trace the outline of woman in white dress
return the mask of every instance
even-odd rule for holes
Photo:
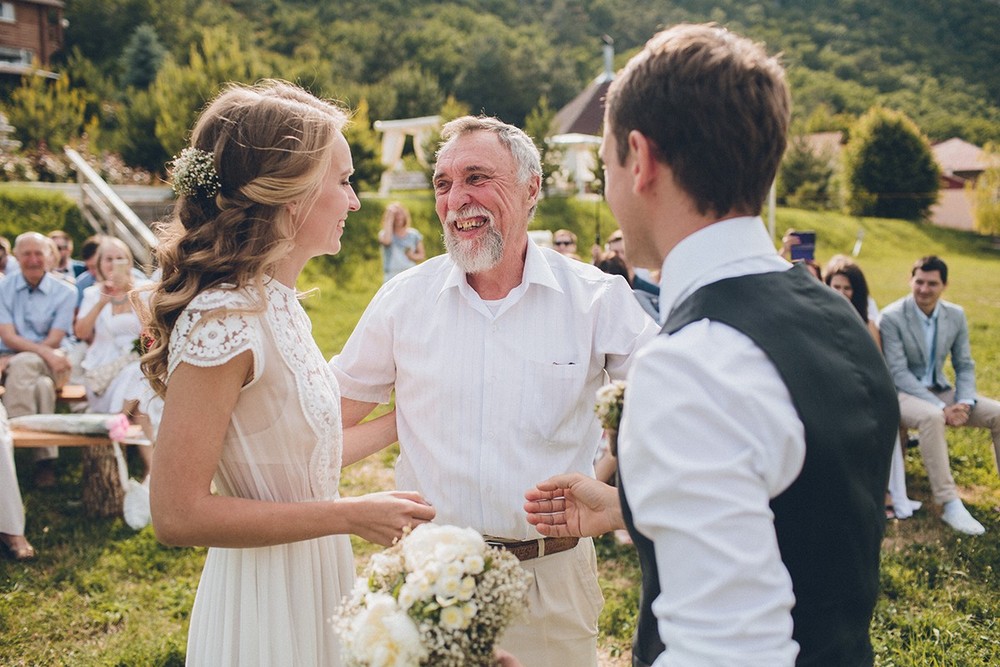
[[[348,533],[387,546],[407,528],[432,519],[435,511],[415,492],[388,492],[341,499],[337,490],[341,468],[396,439],[393,414],[342,433],[338,385],[311,336],[311,325],[298,300],[294,284],[309,258],[338,252],[347,215],[361,206],[349,181],[353,168],[349,147],[342,134],[346,112],[288,83],[269,81],[253,87],[229,86],[202,114],[193,131],[192,144],[174,161],[173,186],[180,196],[157,252],[163,276],[150,298],[152,347],[142,364],[155,389],[166,397],[154,458],[150,490],[153,525],[159,540],[170,545],[210,546],[191,615],[187,659],[189,665],[256,665],[339,666],[339,648],[328,621],[353,584],[354,570]]]
[[[95,284],[85,289],[73,331],[79,340],[89,343],[81,364],[84,371],[89,411],[103,413],[123,412],[133,421],[141,425],[149,442],[154,442],[153,421],[157,422],[162,408],[162,400],[153,393],[140,368],[138,355],[131,355],[142,332],[142,324],[129,295],[137,286],[133,272],[134,260],[128,245],[116,238],[108,237],[101,242],[96,255]],[[141,445],[139,449],[145,468],[143,478],[148,474],[151,460],[151,447]]]

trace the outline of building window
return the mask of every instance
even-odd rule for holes
[[[0,2],[0,21],[12,23],[16,20],[14,2]]]

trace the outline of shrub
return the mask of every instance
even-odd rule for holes
[[[940,170],[933,156],[929,143],[914,123],[903,114],[876,106],[863,116],[852,130],[850,140],[844,152],[844,181],[847,206],[851,214],[915,220],[926,216],[929,209],[937,200],[940,184]]]
[[[83,219],[77,204],[74,200],[63,193],[7,186],[0,188],[0,235],[7,237],[12,242],[17,235],[26,231],[36,231],[44,234],[57,229],[65,230],[74,240],[77,246],[93,232]]]

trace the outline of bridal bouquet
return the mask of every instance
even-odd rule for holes
[[[493,665],[494,642],[524,608],[528,581],[515,556],[503,550],[489,547],[478,533],[471,529],[427,523],[419,526],[390,548],[373,556],[350,597],[333,620],[334,626],[341,639],[345,664],[349,667],[431,666],[440,667]]]
[[[612,455],[617,456],[617,435],[622,415],[626,382],[617,380],[598,388],[596,395],[596,403],[594,409],[599,422],[607,433],[609,445]]]

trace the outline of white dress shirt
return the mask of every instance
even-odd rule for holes
[[[658,332],[657,324],[643,312],[624,279],[529,242],[522,283],[491,309],[467,283],[466,274],[446,255],[433,258],[390,281],[376,294],[341,353],[330,360],[345,398],[385,404],[394,388],[401,454],[395,468],[397,489],[418,490],[436,507],[438,523],[468,526],[490,536],[519,540],[540,536],[527,522],[523,509],[523,492],[553,474],[575,471],[591,475],[601,432],[593,410],[596,390],[610,379],[625,377],[632,354]]]
[[[652,605],[666,649],[654,666],[792,666],[799,650],[792,638],[792,581],[780,557],[769,501],[788,487],[800,473],[805,455],[804,427],[794,410],[788,390],[770,360],[749,338],[724,324],[701,319],[671,336],[660,335],[638,354],[632,368],[619,443],[622,478],[636,528],[654,542],[661,592]],[[760,218],[738,218],[716,223],[685,239],[670,252],[662,267],[661,312],[663,318],[697,288],[728,277],[785,270],[791,265],[777,256]]]

